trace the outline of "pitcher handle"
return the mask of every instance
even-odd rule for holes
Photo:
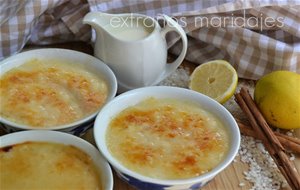
[[[169,32],[173,31],[177,32],[180,36],[182,41],[182,50],[177,59],[171,63],[166,64],[166,66],[165,70],[161,75],[155,82],[156,84],[160,82],[167,77],[178,68],[179,65],[181,64],[185,57],[187,49],[187,37],[185,32],[179,24],[167,15],[163,15],[164,18],[167,24],[166,25],[161,31],[161,33],[162,37],[166,39],[166,34]]]

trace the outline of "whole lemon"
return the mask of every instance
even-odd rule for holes
[[[300,128],[300,75],[296,73],[288,71],[276,71],[262,77],[257,83],[255,87],[254,95],[254,99],[260,110],[268,123],[273,126],[284,129],[293,129]]]

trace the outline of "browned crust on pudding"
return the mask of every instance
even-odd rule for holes
[[[227,153],[229,146],[229,137],[225,128],[216,117],[205,111],[197,106],[171,99],[161,99],[150,98],[132,107],[127,108],[113,118],[109,125],[106,137],[109,150],[121,163],[130,169],[147,176],[162,179],[179,179],[199,176],[200,175],[211,170],[220,163]]]
[[[0,181],[2,189],[16,189],[20,190],[35,189],[74,189],[80,189],[84,190],[95,189],[102,189],[100,181],[101,177],[96,168],[91,157],[81,150],[74,146],[55,143],[43,142],[25,142],[20,144],[16,144],[11,146],[0,148],[0,156],[1,170]]]
[[[40,60],[34,60],[17,68],[10,70],[1,77],[0,82],[0,96],[1,100],[0,107],[0,115],[5,118],[14,122],[36,127],[49,127],[62,125],[74,122],[83,118],[98,110],[105,102],[107,97],[107,87],[104,81],[96,75],[81,68],[66,63],[56,62],[53,64],[41,62]]]

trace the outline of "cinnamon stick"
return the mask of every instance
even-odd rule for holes
[[[270,147],[270,145],[268,141],[265,137],[264,133],[260,127],[259,126],[253,115],[240,94],[235,94],[235,99],[238,104],[239,105],[246,115],[253,129],[261,140],[271,155],[274,154],[274,150]]]
[[[300,190],[300,177],[298,173],[286,154],[284,149],[279,140],[269,126],[265,120],[248,92],[245,88],[242,88],[239,94],[235,94],[236,101],[244,112],[248,118],[250,123],[254,130],[262,139],[263,143],[281,172],[286,179],[290,186],[294,190]]]
[[[244,100],[240,93],[236,94],[235,95],[236,101],[241,108],[244,112],[248,118],[249,121],[254,130],[262,139],[262,141],[266,148],[269,153],[274,160],[274,161],[285,178],[293,190],[295,187],[292,181],[284,169],[276,158],[278,158],[274,155],[276,154],[275,150],[274,150],[260,127],[257,123],[257,122],[255,118],[252,114],[250,110]]]
[[[272,144],[276,150],[284,150],[284,149],[279,141],[276,137],[271,128],[270,128],[265,120],[254,102],[252,98],[248,92],[245,88],[242,88],[240,92],[242,96],[243,98],[244,96],[244,100],[250,109],[252,113],[257,120],[261,128],[264,132],[267,137],[273,144]]]
[[[262,141],[270,155],[272,157],[278,168],[289,184],[293,190],[296,190],[292,180],[291,179],[288,174],[282,166],[283,165],[279,162],[281,161],[277,159],[279,157],[276,155],[276,151],[273,148],[271,144],[258,124],[255,118],[250,110],[248,106],[245,102],[241,94],[235,94],[236,101],[241,108],[244,112],[248,118],[249,121],[251,125],[254,130],[262,140]]]
[[[293,142],[300,145],[300,139],[288,136],[275,131],[275,133],[274,131],[275,135],[280,136],[288,140],[289,141]]]
[[[274,133],[278,139],[285,149],[293,153],[300,154],[300,141],[298,144],[299,139],[285,135],[275,131]],[[237,121],[238,125],[242,134],[245,134],[243,135],[254,137],[254,138],[262,140],[255,132],[250,126],[246,126],[245,124],[238,120]]]

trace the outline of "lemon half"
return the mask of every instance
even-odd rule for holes
[[[238,76],[235,70],[231,65],[231,64],[224,60],[216,60],[204,63],[195,68],[195,69],[190,77],[190,81],[189,88],[192,90],[199,92],[208,96],[223,104],[233,95],[236,89],[237,84],[238,80]]]

